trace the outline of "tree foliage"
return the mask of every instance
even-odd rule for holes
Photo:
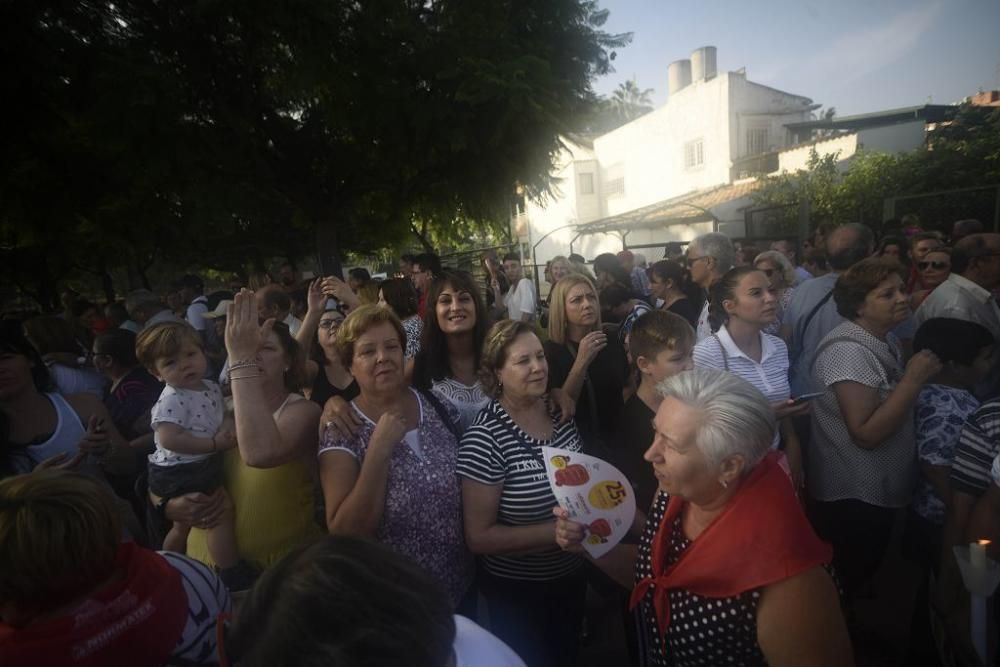
[[[45,275],[49,286],[34,291],[50,306],[55,281],[82,271],[104,276],[124,266],[138,281],[153,262],[233,271],[280,255],[294,259],[311,253],[316,244],[364,253],[405,239],[415,219],[447,231],[458,218],[480,224],[505,218],[514,182],[544,193],[561,134],[575,130],[596,101],[591,79],[610,70],[610,53],[630,38],[602,31],[608,13],[593,0],[516,1],[328,0],[167,2],[91,0],[72,4],[11,0],[0,9],[0,46],[8,91],[8,134],[0,151],[0,242],[7,255],[19,257],[18,275]]]
[[[806,170],[770,176],[754,195],[756,205],[795,208],[804,200],[809,201],[811,223],[860,221],[878,228],[882,224],[885,199],[1000,184],[1000,109],[967,105],[961,106],[954,120],[939,125],[930,132],[925,145],[909,153],[891,154],[862,150],[848,160],[846,171],[839,165],[840,155],[818,155],[814,148]],[[925,226],[945,230],[956,219],[978,215],[987,223],[992,220],[995,189],[904,200],[896,210],[897,218],[905,213],[916,213]]]

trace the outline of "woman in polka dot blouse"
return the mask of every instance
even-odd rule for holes
[[[717,369],[697,369],[672,376],[656,388],[664,398],[654,420],[655,440],[644,456],[652,465],[660,489],[638,546],[622,544],[594,562],[623,585],[633,587],[632,606],[638,607],[642,620],[640,642],[644,664],[680,667],[704,665],[797,665],[828,666],[852,664],[851,648],[834,581],[826,569],[832,551],[814,535],[797,501],[790,479],[777,463],[777,454],[769,449],[774,431],[774,414],[764,396],[745,380]],[[562,548],[578,552],[586,530],[557,508],[556,539]]]

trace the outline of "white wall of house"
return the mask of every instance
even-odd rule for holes
[[[922,119],[909,122],[862,130],[859,131],[858,150],[879,151],[889,153],[897,153],[913,151],[924,144],[926,137],[926,124]]]
[[[916,120],[910,122],[860,130],[852,133],[795,147],[779,153],[779,172],[791,172],[807,169],[810,155],[813,148],[821,157],[839,152],[838,169],[842,172],[849,168],[851,158],[860,150],[873,152],[898,153],[911,151],[924,144],[926,133],[926,126],[924,120]]]
[[[672,94],[665,105],[628,124],[594,139],[592,150],[569,142],[552,173],[561,180],[554,196],[542,203],[531,202],[525,206],[530,230],[528,241],[532,246],[548,234],[535,251],[535,262],[542,263],[555,255],[569,253],[569,243],[577,234],[571,229],[558,229],[571,224],[580,224],[623,213],[688,193],[730,183],[733,159],[786,146],[789,136],[783,124],[808,119],[810,100],[748,81],[743,72],[723,72],[707,80],[695,81]],[[712,229],[710,223],[631,232],[628,245],[690,240],[692,236]],[[623,247],[619,236],[604,234],[577,238],[572,250],[590,258],[602,252],[616,252]],[[736,215],[731,222],[742,222]]]

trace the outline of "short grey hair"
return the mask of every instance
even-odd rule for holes
[[[784,281],[786,286],[790,287],[794,285],[796,277],[794,268],[792,264],[784,254],[775,250],[769,250],[759,253],[754,260],[754,267],[761,261],[770,261],[781,270]]]
[[[749,382],[723,370],[708,368],[697,368],[671,377],[658,384],[656,390],[662,398],[673,398],[698,411],[702,417],[695,436],[696,443],[711,467],[717,466],[730,455],[741,454],[747,463],[744,473],[750,472],[770,451],[776,428],[776,421],[772,407],[762,393]]]
[[[736,256],[735,249],[730,239],[724,234],[716,232],[710,232],[697,237],[691,242],[705,256],[713,257],[716,261],[716,272],[722,275],[734,267]]]

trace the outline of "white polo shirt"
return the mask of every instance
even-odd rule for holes
[[[791,396],[788,375],[789,362],[786,344],[779,338],[772,335],[761,333],[761,341],[762,357],[759,363],[749,357],[734,343],[725,325],[718,330],[715,336],[710,336],[696,344],[693,353],[695,367],[725,370],[749,382],[764,394],[765,398],[771,403],[788,400]],[[772,447],[777,448],[780,442],[779,434],[776,430]]]

